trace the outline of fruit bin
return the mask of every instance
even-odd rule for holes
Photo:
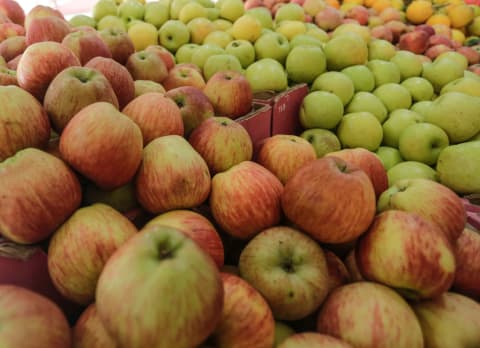
[[[254,101],[252,105],[252,111],[249,113],[234,120],[244,126],[247,131],[251,137],[254,148],[254,155],[258,151],[261,145],[262,140],[263,140],[271,135],[272,113],[272,108],[269,104],[261,103]]]

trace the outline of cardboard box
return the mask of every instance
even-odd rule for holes
[[[246,115],[236,119],[235,121],[243,125],[249,134],[252,140],[254,148],[254,156],[258,151],[262,141],[271,135],[271,129],[272,109],[271,105],[259,103],[254,102],[252,106],[252,111]]]

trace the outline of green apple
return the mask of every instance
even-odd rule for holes
[[[220,18],[228,20],[233,23],[237,19],[243,15],[245,11],[244,6],[244,4],[242,0],[222,0],[219,4],[220,14]]]
[[[342,119],[344,111],[343,103],[339,97],[333,93],[322,91],[312,91],[303,100],[300,107],[299,118],[301,124],[303,128],[308,129],[314,128],[333,129],[337,126]]]
[[[204,17],[198,17],[189,21],[186,25],[190,33],[190,43],[202,44],[206,36],[212,32],[216,30],[215,25],[208,18]]]
[[[169,8],[170,20],[177,20],[179,19],[179,15],[182,8],[184,6],[192,1],[193,0],[171,0],[171,2]]]
[[[350,102],[346,108],[346,112],[350,113],[357,112],[370,112],[378,119],[380,123],[384,123],[388,116],[388,112],[385,106],[381,100],[376,96],[369,92],[359,91],[354,94]]]
[[[82,14],[78,14],[69,19],[69,22],[72,27],[87,26],[94,28],[96,28],[96,20],[93,18],[87,15]]]
[[[206,8],[207,10],[207,18],[213,22],[214,21],[219,19],[220,17],[220,10],[214,7],[212,8]]]
[[[438,63],[442,61],[443,60],[447,60],[447,62],[456,62],[456,64],[460,66],[465,70],[468,68],[469,64],[468,60],[464,55],[459,52],[455,51],[448,51],[441,53],[436,59],[435,57],[434,63]]]
[[[203,43],[204,44],[215,44],[225,49],[227,45],[234,40],[234,39],[231,34],[225,31],[216,30],[211,32],[204,38]]]
[[[290,42],[295,36],[306,33],[306,27],[304,22],[303,21],[293,20],[284,20],[280,22],[276,22],[275,31],[285,35]]]
[[[424,101],[429,101],[433,99],[434,95],[434,89],[432,84],[426,79],[422,77],[409,77],[402,81],[401,85],[407,89],[410,93],[412,97],[413,102]]]
[[[178,48],[190,41],[190,34],[189,30],[185,24],[178,20],[174,20],[170,19],[163,24],[159,30],[159,40],[161,45],[169,50],[170,52],[175,53]]]
[[[422,178],[431,180],[438,181],[438,175],[435,169],[423,163],[415,161],[403,161],[390,168],[387,172],[389,186],[391,186],[400,180],[407,179]]]
[[[326,60],[325,55],[322,49],[316,46],[299,45],[291,49],[287,56],[285,65],[289,80],[299,83],[305,83],[309,84],[311,83],[326,70]]]
[[[341,145],[339,140],[337,136],[331,131],[325,129],[317,128],[314,128],[303,131],[300,136],[305,139],[310,143],[311,143],[315,150],[318,159],[319,158],[323,157],[325,154],[341,150]]]
[[[373,92],[384,104],[389,112],[391,112],[397,109],[409,109],[412,103],[412,98],[409,91],[403,86],[399,84],[395,83],[387,83],[377,87]]]
[[[401,76],[402,81],[408,78],[413,77],[419,77],[422,73],[423,67],[422,62],[416,54],[406,50],[398,50],[395,54],[390,60],[390,62],[394,63],[399,69]]]
[[[275,337],[274,348],[279,347],[282,342],[287,338],[295,334],[295,331],[290,327],[284,323],[279,321],[275,321]]]
[[[414,103],[410,108],[411,111],[414,111],[420,115],[421,115],[422,119],[424,119],[426,112],[430,107],[432,105],[432,101],[430,100],[425,100],[423,101],[419,101]]]
[[[245,73],[246,77],[252,88],[253,92],[268,91],[275,91],[277,92],[285,90],[288,86],[287,74],[282,64],[281,64],[276,60],[269,58],[264,58],[254,62],[247,67]]]
[[[356,92],[362,91],[369,92],[373,91],[375,87],[375,79],[373,74],[370,69],[369,69],[364,65],[353,65],[355,66],[350,66],[340,71],[346,75],[352,80]]]
[[[301,45],[311,45],[316,46],[323,49],[324,44],[321,40],[316,37],[306,34],[299,34],[294,37],[290,42],[290,47],[292,48]]]
[[[352,81],[347,75],[340,72],[333,71],[329,71],[321,74],[314,80],[311,86],[310,91],[325,91],[333,93],[337,95],[341,100],[344,106],[348,104],[352,98],[354,94],[354,86]]]
[[[207,81],[212,76],[217,72],[228,70],[242,72],[242,67],[240,62],[236,56],[229,54],[219,54],[213,55],[208,57],[203,67],[203,75]]]
[[[288,3],[281,5],[278,9],[275,14],[275,23],[279,23],[284,20],[304,21],[305,15],[305,13],[303,7],[296,3]]]
[[[145,12],[145,8],[144,6],[140,1],[136,0],[125,0],[125,1],[121,3],[118,7],[118,16],[123,19],[130,19],[128,18],[143,20]]]
[[[169,18],[169,8],[164,4],[158,1],[153,1],[155,2],[150,2],[145,5],[144,21],[148,23],[152,24],[159,29]]]
[[[211,0],[193,0],[201,4],[203,7],[208,8],[215,8],[215,2]]]
[[[129,18],[129,19],[125,21],[127,28],[127,32],[133,26],[137,24],[149,24],[141,20],[137,19]],[[156,27],[155,26],[155,31],[157,31]],[[157,33],[156,33],[157,35],[159,34]]]
[[[127,31],[127,27],[125,21],[115,15],[108,15],[106,16],[101,18],[97,23],[97,31],[100,31],[106,29],[117,29],[121,30],[125,32]]]
[[[400,71],[397,66],[393,63],[388,61],[377,59],[373,59],[375,60],[370,60],[367,64],[367,66],[372,72],[374,76],[375,82],[376,87],[389,83],[393,83],[397,84],[400,83]]]
[[[388,61],[396,54],[397,50],[394,45],[390,42],[386,40],[380,39],[376,39],[369,42],[368,47],[369,50],[368,57],[369,60],[378,60],[376,59]]]
[[[439,55],[432,63],[424,63],[423,66],[422,76],[431,82],[434,88],[435,92],[439,93],[444,85],[452,81],[464,76],[465,65],[455,56],[443,56],[443,59],[439,58],[443,55]],[[466,59],[463,55],[459,54],[461,56]]]
[[[195,18],[201,18],[199,17],[207,18],[207,9],[200,4],[200,3],[193,1],[186,4],[180,9],[179,16],[179,20],[186,24],[191,20]]]
[[[394,166],[399,163],[403,161],[403,159],[401,156],[400,151],[396,148],[385,146],[381,146],[377,149],[376,153],[377,155],[380,159],[381,160],[384,167],[387,171]]]
[[[351,32],[352,33],[344,33],[332,38],[326,43],[324,48],[329,70],[336,70],[338,71],[350,66],[357,65],[362,65],[366,63],[368,58],[368,46],[359,34]]]
[[[344,115],[337,129],[337,135],[341,143],[343,148],[352,148],[361,147],[371,151],[376,151],[382,142],[383,134],[382,126],[376,117],[371,112],[357,112],[353,113],[348,113]]]
[[[111,16],[116,16],[117,14],[117,7],[116,3],[112,0],[98,0],[95,4],[92,11],[92,15],[95,21],[97,22],[99,21],[106,16],[113,15]]]
[[[330,38],[328,33],[314,24],[312,23],[305,23],[305,24],[307,30],[305,34],[309,36],[311,36],[319,40],[324,43],[326,43]]]
[[[263,34],[255,41],[254,45],[256,57],[257,60],[265,58],[271,58],[276,60],[282,64],[284,64],[287,56],[290,51],[290,45],[288,39],[282,34],[275,32],[268,32]]]
[[[390,114],[388,119],[384,122],[382,126],[383,130],[383,144],[391,147],[398,148],[399,139],[400,135],[404,129],[413,124],[423,122],[423,117],[419,114],[414,111],[407,109],[397,109]]]
[[[255,61],[255,49],[253,45],[249,41],[245,40],[232,40],[225,48],[225,52],[233,55],[237,57],[241,64],[243,69],[245,69],[251,64]]]
[[[233,23],[227,20],[223,19],[217,19],[212,21],[213,25],[214,24],[216,30],[221,30],[226,31],[232,27],[233,25]]]
[[[465,70],[464,73],[464,77],[467,77],[472,78],[476,80],[480,80],[480,75],[477,74],[472,71],[468,70]]]
[[[464,93],[473,96],[480,97],[480,79],[477,79],[469,77],[462,77],[452,81],[447,84],[441,89],[440,94],[444,94],[448,92],[454,92],[452,91]]]
[[[176,62],[177,64],[184,63],[189,63],[191,62],[191,58],[194,52],[201,45],[190,43],[186,43],[179,47],[175,54]]]
[[[416,161],[424,163],[431,166],[436,164],[439,155],[442,150],[449,145],[448,135],[439,127],[429,123],[422,122],[420,123],[415,123],[405,128],[400,134],[398,145],[399,150],[403,158],[408,161]]]
[[[247,14],[245,14],[240,17],[234,22],[230,32],[235,39],[240,40],[245,40],[249,41],[253,43],[261,36],[263,29],[261,22],[255,17]]]
[[[480,145],[480,141],[470,141],[461,144],[451,145],[445,148],[439,155],[436,168],[439,176],[440,182],[458,193],[465,194],[476,193],[480,193]]]
[[[269,10],[265,7],[255,7],[250,9],[246,10],[245,14],[249,14],[258,19],[261,24],[263,28],[272,29],[273,29],[273,21],[271,11]]]
[[[195,50],[192,55],[191,59],[191,63],[195,64],[196,65],[201,69],[203,70],[204,65],[208,58],[211,56],[219,54],[224,54],[225,50],[219,46],[218,45],[210,44],[204,44],[206,45],[202,45],[196,49]]]

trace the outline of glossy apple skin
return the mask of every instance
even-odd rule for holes
[[[0,335],[0,346],[5,347],[28,348],[49,348],[53,347],[64,348],[71,348],[71,331],[65,316],[59,307],[50,300],[34,292],[21,287],[4,284],[0,286],[0,303],[2,310],[0,317],[0,321],[2,324],[2,331]]]
[[[297,225],[316,240],[327,243],[342,243],[352,241],[365,232],[374,218],[376,201],[373,185],[365,172],[343,160],[333,156],[328,156],[311,162],[299,169],[293,177],[286,183],[282,198],[282,204],[283,210],[288,219]]]
[[[77,209],[81,202],[81,188],[77,177],[63,161],[43,151],[32,148],[28,148],[15,153],[17,154],[0,163],[0,202],[1,206],[10,208],[0,210],[0,228],[4,237],[21,244],[29,244],[38,242],[43,240],[51,234]]]
[[[215,220],[224,231],[237,238],[248,239],[254,236],[264,229],[279,224],[282,213],[280,199],[283,190],[283,186],[279,180],[265,168],[252,161],[244,161],[221,173],[216,174],[212,179],[212,188],[209,201],[212,213]]]
[[[72,118],[61,134],[59,147],[62,157],[74,168],[101,188],[106,190],[118,188],[132,180],[141,162],[143,144],[141,130],[131,119],[117,110],[112,104],[104,102],[96,102],[85,107]]]
[[[109,48],[106,44],[101,38],[97,32],[91,31],[84,31],[80,30],[80,31],[71,32],[65,36],[61,42],[63,45],[71,49],[76,55],[79,59],[81,64],[84,65],[90,60],[97,57],[113,58]]]
[[[480,234],[466,227],[454,245],[457,265],[453,287],[454,291],[464,294],[478,300],[480,297]]]
[[[453,249],[449,241],[438,227],[416,213],[397,210],[389,210],[378,215],[367,232],[358,240],[355,251],[357,264],[362,275],[368,280],[375,281],[390,286],[407,298],[414,299],[428,299],[439,295],[448,290],[453,283],[455,270],[455,259]]]
[[[346,342],[332,336],[322,334],[313,332],[301,332],[293,335],[284,340],[279,346],[279,348],[314,348],[318,347],[327,348],[352,348],[352,346]]]
[[[53,16],[46,17],[33,18],[30,22],[28,29],[25,34],[27,47],[34,43],[47,41],[58,42],[60,43],[71,31],[71,27],[68,22],[63,19]]]
[[[88,348],[92,347],[101,348],[118,348],[118,345],[105,328],[101,321],[96,308],[96,304],[92,303],[82,313],[76,322],[73,328],[73,348]]]

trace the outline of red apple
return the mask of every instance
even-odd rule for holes
[[[184,138],[178,135],[166,135],[153,140],[143,149],[143,160],[136,177],[136,187],[137,199],[146,210],[153,213],[160,213],[176,209],[186,209],[198,206],[207,199],[210,191],[211,181],[207,165],[203,159]]]
[[[445,52],[453,51],[455,50],[451,47],[443,44],[435,44],[437,45],[430,46],[424,54],[426,56],[432,60],[433,60],[441,54]]]
[[[205,87],[205,81],[201,73],[195,68],[181,64],[175,66],[169,71],[167,76],[162,84],[167,91],[180,87],[188,86],[197,88],[201,90]]]
[[[368,25],[369,13],[367,9],[367,8],[361,5],[357,5],[347,10],[344,17],[349,19],[353,19],[357,21],[360,25]]]
[[[407,29],[408,29],[407,25],[402,21],[398,20],[391,20],[393,21],[386,22],[384,25],[391,29],[393,36],[393,42],[399,42],[400,38],[402,34],[407,33]]]
[[[167,69],[168,70],[169,70],[175,66],[175,58],[173,54],[161,45],[150,45],[144,50],[148,52],[153,52],[157,54],[164,62]]]
[[[53,128],[60,134],[73,116],[86,106],[101,101],[110,103],[118,109],[118,100],[112,87],[106,77],[96,70],[84,67],[75,67],[67,68],[60,72],[53,80],[50,84],[46,92],[43,103],[44,107],[48,114],[52,123]]]
[[[151,80],[160,83],[167,77],[168,71],[164,62],[156,53],[143,50],[134,53],[129,56],[125,65],[128,70],[131,74],[134,80]]]
[[[383,20],[384,23],[394,20],[402,21],[402,13],[399,9],[392,7],[388,7],[384,9],[379,13],[379,17]]]
[[[17,86],[0,86],[0,104],[2,107],[0,113],[0,162],[15,154],[19,150],[29,147],[46,148],[50,135],[50,125],[48,116],[42,106],[33,96]],[[9,73],[7,68],[5,75],[15,77],[13,73]]]
[[[172,89],[165,93],[165,96],[173,100],[180,109],[184,126],[184,133],[187,138],[195,128],[199,126],[203,121],[214,116],[214,110],[212,105],[201,89],[191,86],[183,86]]]
[[[65,36],[71,32],[71,26],[66,20],[53,16],[43,17],[33,18],[30,22],[28,29],[25,34],[27,47],[35,43],[47,41],[62,42]]]
[[[350,282],[350,274],[346,266],[338,256],[332,252],[328,250],[324,250],[326,260],[328,269],[328,273],[329,293],[334,289]]]
[[[428,46],[429,35],[425,31],[417,30],[419,31],[414,31],[406,33],[401,35],[399,41],[398,46],[400,50],[407,50],[412,52],[416,54],[423,54],[427,50]]]
[[[141,130],[131,119],[117,110],[112,104],[105,102],[96,102],[81,109],[69,122],[61,134],[59,147],[62,158],[83,175],[92,181],[99,187],[103,189],[113,189],[121,186],[132,180],[141,162],[143,144]]]
[[[2,309],[0,317],[2,328],[0,335],[0,346],[5,347],[32,348],[49,348],[53,347],[64,348],[71,348],[71,331],[66,318],[61,309],[49,299],[34,292],[21,287],[4,284],[0,286],[0,305]]]
[[[286,184],[282,197],[282,204],[283,210],[288,219],[319,241],[329,243],[340,243],[352,241],[365,232],[374,218],[376,207],[376,200],[374,188],[368,176],[364,171],[337,157],[328,156],[311,162],[300,168]]]
[[[71,49],[79,59],[81,64],[84,65],[93,58],[98,57],[102,57],[111,58],[112,56],[109,48],[106,44],[96,32],[82,31],[75,31],[65,36],[61,42],[65,46]]]
[[[301,332],[288,337],[277,347],[282,348],[313,348],[317,347],[328,348],[352,348],[352,346],[346,342],[332,336],[322,334],[314,332]]]
[[[0,24],[0,42],[1,42],[11,37],[20,36],[24,36],[25,34],[25,29],[20,25],[14,23],[8,22]]]
[[[83,312],[76,322],[73,328],[73,347],[78,348],[89,348],[93,347],[100,348],[117,348],[118,346],[114,339],[113,339],[104,326],[98,314],[95,304],[90,304]]]
[[[203,157],[207,164],[212,175],[227,170],[238,163],[252,159],[253,147],[252,141],[248,132],[242,125],[226,117],[212,117],[203,121],[198,127],[193,130],[188,139],[193,148]]]
[[[180,231],[190,238],[194,240],[204,251],[210,255],[219,269],[224,265],[224,250],[221,238],[212,223],[207,218],[200,214],[189,210],[173,210],[157,216],[149,221],[145,226],[145,228],[155,225],[162,225],[172,227]]]
[[[192,68],[198,72],[198,73],[202,74],[202,70],[198,65],[191,63],[179,63],[181,64],[176,64],[175,67],[187,67]]]
[[[263,230],[279,223],[281,216],[281,208],[280,199],[283,189],[281,182],[268,170],[255,162],[243,161],[224,172],[216,174],[212,179],[212,188],[209,202],[214,219],[223,230],[234,237],[245,239],[251,238]]]
[[[428,35],[429,37],[435,34],[435,29],[430,25],[426,24],[423,24],[415,26],[414,30],[418,30],[425,31]]]
[[[61,19],[65,19],[65,18],[61,11],[58,10],[52,7],[44,5],[36,5],[26,14],[24,24],[26,30],[28,30],[30,23],[34,18],[47,17],[53,16],[57,17]]]
[[[452,44],[452,40],[447,36],[443,34],[434,34],[429,37],[428,44],[429,47],[442,44],[448,47],[453,48]]]
[[[0,225],[3,236],[18,243],[25,244],[35,243],[44,240],[74,212],[81,203],[81,188],[76,176],[63,161],[45,152],[32,148],[18,151],[15,155],[0,163],[0,202],[3,207],[10,207],[0,210]]]
[[[480,234],[466,227],[454,245],[455,255],[457,264],[453,286],[454,291],[464,294],[478,300],[480,296]]]
[[[370,29],[371,36],[378,39],[382,39],[391,42],[393,42],[393,34],[390,28],[384,25],[379,25]]]
[[[0,13],[5,15],[15,23],[23,26],[24,24],[25,16],[25,12],[24,11],[18,2],[13,0],[0,0]]]
[[[342,23],[343,17],[342,13],[337,9],[331,6],[327,5],[316,14],[314,18],[314,21],[317,26],[326,31],[332,31]]]
[[[463,46],[456,49],[457,52],[460,53],[466,57],[469,65],[472,65],[480,63],[480,52],[470,47],[464,46]]]
[[[8,69],[10,68],[0,66],[0,86],[17,85],[18,85],[18,83],[16,75],[16,71],[14,70]]]
[[[7,23],[12,23],[13,21],[7,16],[2,12],[0,12],[0,24]]]
[[[183,136],[184,132],[184,127],[180,110],[176,104],[169,98],[159,93],[146,93],[134,99],[123,108],[122,112],[133,120],[139,127],[142,132],[144,146],[156,138],[166,135],[178,135]]]
[[[14,36],[5,40],[0,43],[0,54],[7,62],[19,55],[23,53],[27,46],[25,40],[25,36]]]
[[[35,96],[38,100],[42,101],[50,82],[54,79],[57,74],[66,68],[72,66],[80,66],[79,60],[71,50],[57,42],[50,42],[41,42],[30,45],[21,56],[17,69],[17,77],[19,86]]]
[[[23,54],[19,54],[19,55],[7,62],[7,67],[12,70],[17,70],[18,64],[22,55]]]
[[[119,63],[123,65],[127,62],[128,57],[135,52],[135,48],[131,39],[125,31],[117,28],[108,28],[102,30],[98,32],[100,36],[107,45],[111,53],[113,59]]]
[[[100,71],[109,81],[118,99],[119,108],[122,109],[135,97],[135,88],[134,81],[129,71],[122,65],[111,58],[99,57],[95,57],[85,64],[84,66],[90,68]]]

